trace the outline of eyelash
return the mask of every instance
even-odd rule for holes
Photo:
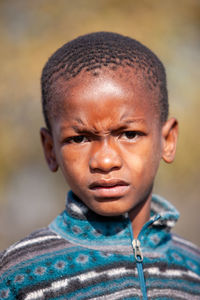
[[[73,136],[66,139],[65,143],[69,143],[67,144],[72,143],[80,144],[84,142],[82,141],[85,139],[87,139],[88,142],[89,140],[86,136],[82,135],[76,135],[78,136]]]
[[[74,143],[76,144],[80,144],[91,141],[93,139],[83,135],[76,135],[78,136],[73,136],[66,139],[64,142],[68,144]],[[125,135],[127,140],[132,140],[138,138],[140,136],[145,135],[141,132],[137,131],[129,131],[131,130],[123,132],[118,135],[119,139],[123,137]]]
[[[142,135],[144,135],[140,132],[136,131],[126,131],[122,133],[121,136],[125,135],[127,139],[131,139],[130,140]]]

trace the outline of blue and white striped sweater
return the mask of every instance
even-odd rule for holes
[[[91,211],[70,192],[67,199],[66,210],[60,215],[46,228],[40,229],[21,241],[15,244],[2,253],[0,259],[1,263],[0,268],[0,299],[24,299],[28,300],[37,299],[137,299],[143,299],[136,261],[131,242],[130,222],[127,216],[114,217],[102,217]],[[143,271],[148,299],[200,299],[200,251],[192,244],[171,233],[170,230],[178,219],[178,213],[170,203],[160,197],[154,196],[152,200],[151,221],[143,229],[139,237],[143,256]]]

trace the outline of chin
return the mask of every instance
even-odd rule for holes
[[[90,207],[94,212],[102,216],[112,217],[112,216],[114,217],[122,215],[128,212],[129,210],[129,208],[123,207],[123,206],[119,204],[115,206],[115,205],[112,204],[112,206],[108,205],[103,205],[99,207],[95,206],[96,207]]]

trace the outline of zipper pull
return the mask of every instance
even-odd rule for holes
[[[140,246],[140,241],[137,239],[133,239],[132,244],[134,251],[135,258],[137,262],[142,262],[143,260],[143,256]]]

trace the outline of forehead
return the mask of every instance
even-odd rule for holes
[[[149,88],[148,83],[141,72],[132,69],[133,68],[126,68],[118,68],[117,71],[107,70],[109,69],[101,70],[94,74],[89,72],[84,72],[77,76],[67,81],[63,79],[59,79],[56,88],[57,92],[54,98],[55,99],[54,110],[54,117],[58,118],[63,116],[67,111],[72,113],[77,110],[82,110],[89,105],[91,110],[93,105],[95,107],[100,107],[100,104],[107,105],[108,101],[113,103],[112,110],[113,112],[118,100],[120,100],[121,111],[128,104],[134,106],[140,106],[149,110],[154,110],[154,113],[157,113],[156,106],[156,102],[158,102],[158,91],[155,89],[153,90]]]

